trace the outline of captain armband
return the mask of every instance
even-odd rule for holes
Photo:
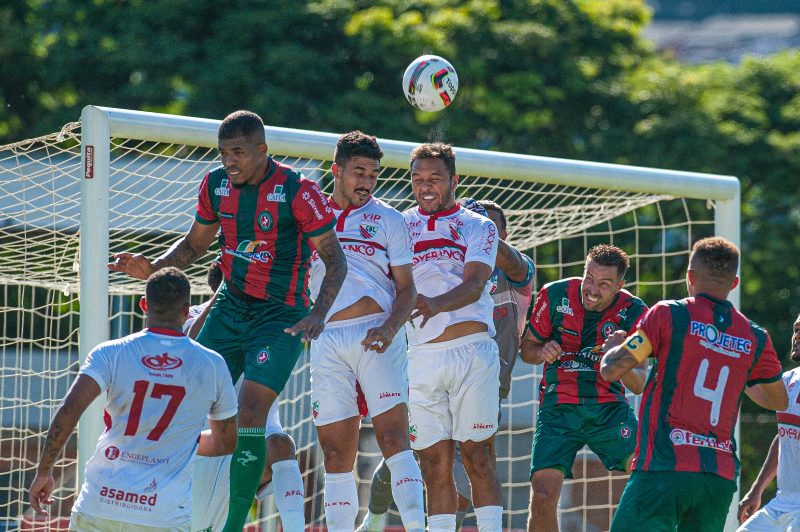
[[[637,331],[632,335],[628,337],[623,345],[634,357],[640,363],[645,359],[652,354],[653,351],[651,342],[643,330],[637,328]]]

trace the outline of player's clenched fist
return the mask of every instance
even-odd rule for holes
[[[558,360],[563,352],[563,351],[559,343],[553,340],[549,340],[547,343],[542,346],[541,351],[541,355],[546,363],[551,364]]]
[[[602,349],[605,352],[617,346],[622,344],[625,340],[627,336],[627,331],[619,329],[608,336],[603,344]]]
[[[155,270],[151,262],[143,254],[134,254],[127,252],[122,252],[114,255],[115,261],[108,264],[108,268],[112,271],[116,271],[125,273],[135,278],[146,280]]]

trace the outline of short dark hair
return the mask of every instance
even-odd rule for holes
[[[245,110],[238,110],[228,115],[222,122],[219,128],[218,135],[218,139],[231,139],[241,137],[252,138],[260,142],[265,143],[264,125],[263,121],[259,115],[253,112]]]
[[[602,266],[612,266],[616,267],[619,279],[623,278],[629,267],[630,263],[629,257],[625,251],[615,246],[608,244],[601,244],[593,246],[588,252],[586,259],[587,265],[590,260]]]
[[[210,265],[207,271],[207,278],[206,276],[207,283],[213,292],[216,292],[223,280],[223,275],[220,263],[215,260]]]
[[[190,284],[188,278],[180,269],[173,267],[166,267],[156,271],[148,278],[145,288],[145,295],[147,303],[147,312],[149,316],[166,321],[180,320],[184,317],[180,313],[185,306],[190,304]]]
[[[360,156],[380,161],[384,155],[375,137],[356,130],[345,134],[340,137],[337,142],[334,154],[334,162],[338,165],[345,165],[347,161],[357,156]]]
[[[410,166],[412,170],[416,160],[421,159],[440,159],[444,161],[448,170],[450,178],[456,174],[456,170],[455,161],[456,155],[451,145],[439,142],[423,144],[415,148],[411,154]]]
[[[694,244],[690,257],[690,269],[702,269],[710,280],[720,283],[729,283],[736,277],[739,263],[739,249],[731,242],[724,238],[715,236],[701,239]]]
[[[505,230],[507,226],[507,222],[505,214],[501,206],[495,202],[491,200],[478,200],[478,204],[484,207],[484,209],[488,211],[492,211],[496,212],[499,216],[503,227],[498,228],[500,231]]]

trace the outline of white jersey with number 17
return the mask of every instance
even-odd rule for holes
[[[86,479],[73,510],[88,515],[147,526],[168,528],[189,523],[191,516],[191,462],[195,454],[199,435],[206,419],[217,420],[231,418],[237,411],[235,392],[225,363],[221,356],[176,331],[151,328],[119,339],[100,344],[90,353],[81,370],[107,392],[104,417],[106,430],[99,439],[95,452],[86,465]]]

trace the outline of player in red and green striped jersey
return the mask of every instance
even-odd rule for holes
[[[767,331],[748,319],[727,300],[730,291],[737,287],[739,252],[735,245],[719,236],[699,240],[692,248],[687,275],[688,298],[659,302],[644,316],[630,337],[620,333],[610,336],[604,347],[607,351],[601,363],[601,374],[609,381],[616,381],[649,356],[655,357],[655,365],[646,384],[640,413],[638,442],[631,476],[611,525],[611,531],[646,530],[722,530],[736,485],[739,469],[734,431],[743,392],[763,408],[782,410],[787,407],[788,398],[781,376],[781,367]]]
[[[234,383],[244,373],[244,380],[239,398],[239,439],[231,464],[231,498],[225,532],[241,531],[262,473],[266,458],[264,428],[268,411],[287,381],[301,351],[301,340],[316,339],[324,326],[324,319],[336,297],[346,274],[346,262],[334,230],[335,216],[316,183],[268,156],[263,120],[250,111],[237,111],[224,119],[219,129],[218,138],[222,167],[208,173],[201,183],[195,220],[186,235],[161,257],[151,262],[141,254],[119,253],[109,269],[145,279],[151,272],[166,266],[185,267],[204,255],[219,231],[220,261],[225,281],[196,341],[220,353],[225,358]],[[316,302],[310,311],[307,284],[311,245],[327,267]]]
[[[625,274],[629,266],[629,258],[622,249],[604,244],[591,248],[587,254],[583,278],[568,278],[545,285],[537,295],[528,330],[521,346],[522,360],[532,364],[545,364],[540,389],[540,406],[532,450],[531,469],[531,493],[528,529],[532,531],[558,531],[557,507],[564,478],[572,478],[572,468],[577,452],[587,444],[610,470],[628,470],[635,445],[636,419],[620,384],[607,382],[598,374],[604,340],[618,330],[628,331],[647,309],[643,301],[623,289]],[[627,377],[623,383],[635,393],[641,393],[646,375],[646,361]]]

